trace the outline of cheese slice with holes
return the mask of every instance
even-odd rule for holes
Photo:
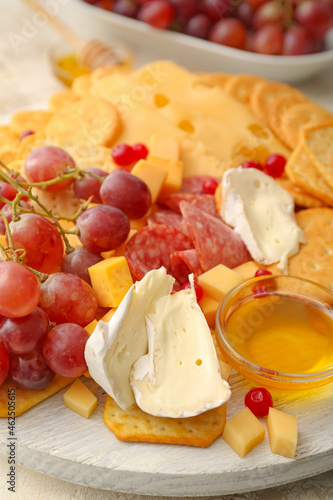
[[[149,312],[157,299],[170,294],[175,280],[167,274],[164,267],[150,271],[140,282],[136,282],[130,289],[108,323],[99,321],[94,331],[86,343],[85,358],[91,377],[112,397],[123,410],[135,405],[135,401],[129,380],[132,366],[137,359],[147,353],[148,345],[145,314]]]
[[[156,301],[151,311],[147,316],[148,343],[149,347],[148,354],[139,358],[134,365],[131,374],[131,384],[138,406],[144,411],[155,416],[178,418],[194,416],[221,405],[230,398],[230,389],[228,383],[222,379],[218,362],[210,330],[203,314],[196,301],[194,292],[190,289],[180,291],[172,295],[162,297]]]

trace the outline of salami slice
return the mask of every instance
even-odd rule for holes
[[[170,263],[170,254],[179,250],[187,250],[193,248],[193,243],[184,234],[172,227],[161,224],[155,224],[157,225],[147,226],[137,231],[129,241],[126,247],[125,254],[130,270],[135,277],[140,280],[144,277],[146,273],[153,269],[157,269],[164,266],[169,274],[172,274]]]
[[[214,217],[190,204],[183,201],[180,206],[187,229],[197,251],[200,264],[204,272],[220,264],[233,268],[252,259],[239,235],[228,226],[220,219]]]
[[[195,277],[199,276],[203,272],[201,268],[197,252],[194,248],[189,250],[175,251],[170,256],[170,264],[173,276],[176,277],[179,282],[183,284],[183,283],[188,282],[188,276],[193,273]]]
[[[217,210],[216,203],[214,195],[204,194],[206,195],[203,195],[199,196],[191,201],[191,204],[215,217],[220,218],[220,216]]]
[[[202,188],[204,182],[210,180],[214,180],[220,183],[221,179],[219,178],[207,175],[202,175],[200,176],[194,176],[188,177],[183,179],[182,184],[180,188],[180,192],[187,193],[201,194],[203,193]]]
[[[167,207],[176,212],[180,213],[180,210],[179,205],[181,201],[186,201],[190,203],[194,200],[197,199],[198,195],[197,194],[187,193],[174,193],[163,197],[158,200],[159,203]]]
[[[182,232],[182,225],[183,217],[178,213],[172,210],[168,209],[160,209],[150,216],[148,218],[147,222],[149,226],[157,224],[161,224],[173,227],[178,230]]]

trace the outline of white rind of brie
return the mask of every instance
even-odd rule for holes
[[[129,383],[131,367],[136,360],[147,353],[148,347],[145,314],[149,312],[155,301],[159,298],[170,294],[175,280],[167,274],[165,268],[161,267],[160,269],[149,271],[141,281],[137,282],[131,287],[108,324],[100,320],[86,344],[85,357],[90,375],[117,403],[123,409],[128,409],[136,403]]]
[[[306,239],[302,231],[297,225],[294,213],[294,201],[291,195],[284,189],[270,176],[255,168],[246,169],[239,167],[225,171],[222,181],[222,194],[221,217],[228,224],[240,235],[252,257],[255,261],[267,265],[279,262],[277,267],[286,274],[288,265],[288,258],[292,256],[298,252],[300,243],[306,243]]]
[[[175,295],[164,296],[158,299],[147,316],[148,346],[148,354],[139,358],[133,366],[130,381],[138,406],[144,411],[155,416],[181,418],[194,416],[221,405],[229,399],[231,393],[228,383],[222,379],[214,345],[209,327],[192,291],[192,289],[178,291]]]

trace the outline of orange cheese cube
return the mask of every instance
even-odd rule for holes
[[[120,303],[133,283],[132,277],[125,257],[121,256],[117,257],[112,257],[105,259],[90,267],[88,270],[93,288],[96,294],[99,305],[103,307],[117,307]]]
[[[271,407],[268,414],[266,422],[270,445],[271,452],[289,458],[294,458],[297,445],[297,417]]]
[[[264,440],[265,432],[265,428],[256,416],[246,407],[227,421],[222,436],[224,440],[237,454],[241,459],[256,446]]]
[[[247,279],[254,278],[256,272],[259,268],[256,262],[252,261],[250,261],[233,268],[233,272],[234,271],[242,275],[245,280]]]
[[[84,327],[84,328],[89,334],[90,335],[92,334],[97,325],[97,321],[95,318],[93,321]]]
[[[84,383],[77,379],[67,391],[63,395],[65,406],[83,417],[88,418],[97,407],[97,399],[95,395],[86,387]]]
[[[126,246],[131,237],[135,234],[137,230],[135,229],[131,229],[125,241],[117,248],[113,250],[105,252],[102,252],[101,255],[104,259],[115,256],[124,256],[125,252]]]
[[[219,302],[223,299],[228,292],[235,286],[238,285],[244,281],[244,279],[242,275],[227,267],[221,264],[219,264],[213,268],[198,277],[198,283],[202,288],[205,294]]]
[[[183,165],[181,161],[172,161],[168,159],[152,155],[148,155],[147,159],[150,164],[167,171],[167,175],[164,182],[160,192],[161,196],[167,195],[178,192],[180,188],[182,182],[183,174]]]
[[[151,199],[153,205],[155,203],[160,193],[163,184],[166,178],[168,173],[166,169],[151,164],[145,160],[140,160],[134,167],[130,172],[145,182],[149,189],[151,193]]]
[[[108,323],[110,321],[114,314],[117,308],[115,307],[116,308],[111,308],[101,319],[103,322]]]
[[[204,295],[201,299],[199,303],[200,308],[201,307],[202,311],[204,314],[207,322],[210,328],[214,329],[215,325],[215,321],[216,313],[219,303],[218,301],[208,296]]]

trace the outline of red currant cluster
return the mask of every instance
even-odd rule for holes
[[[327,33],[333,24],[333,0],[181,0],[83,0],[88,3],[127,17],[134,18],[161,29],[170,29],[220,44],[244,50],[273,55],[299,55],[318,52],[324,49],[324,40]]]
[[[242,163],[242,168],[254,168],[262,171],[274,178],[281,177],[284,172],[286,161],[285,157],[281,155],[277,154],[271,154],[266,160],[264,165],[256,160],[246,161]]]

